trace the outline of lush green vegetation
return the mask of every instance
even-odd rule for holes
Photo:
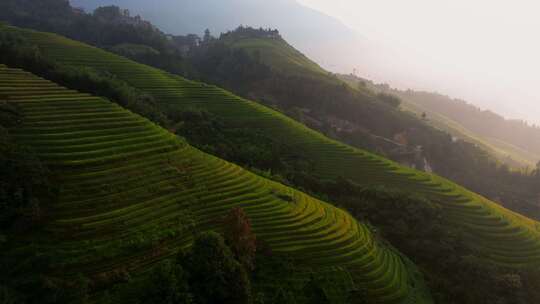
[[[516,147],[487,145],[476,137],[466,136],[465,141],[455,141],[447,132],[454,134],[455,129],[443,128],[444,132],[431,127],[431,116],[423,121],[419,119],[423,110],[416,116],[407,114],[395,108],[400,101],[387,93],[377,94],[370,91],[371,86],[368,81],[355,81],[352,89],[335,76],[329,74],[285,42],[276,30],[267,30],[242,27],[214,39],[208,31],[202,39],[195,35],[179,36],[167,36],[145,21],[117,7],[103,7],[90,14],[75,11],[63,0],[48,0],[40,3],[32,1],[5,1],[0,18],[13,24],[44,30],[53,31],[107,49],[136,60],[178,74],[220,85],[241,95],[277,108],[299,121],[331,137],[417,168],[427,168],[426,164],[438,174],[502,204],[508,208],[536,219],[540,218],[540,208],[537,203],[538,193],[538,180],[530,175],[511,172],[475,144],[498,155],[500,150],[515,150]],[[394,94],[401,94],[390,90],[382,90]]]
[[[183,58],[187,51],[196,46],[200,40],[196,35],[179,36],[171,37],[164,34],[151,24],[138,16],[131,16],[128,11],[115,6],[102,7],[89,14],[77,10],[71,7],[69,1],[61,0],[45,0],[39,1],[21,0],[6,0],[0,3],[0,20],[19,26],[58,33],[74,39],[114,51],[121,54],[162,68],[166,67],[174,72],[183,74],[190,71],[190,65]]]
[[[464,226],[463,241],[474,245],[483,258],[505,267],[518,268],[537,265],[536,254],[539,245],[536,241],[536,223],[506,210],[491,202],[441,178],[404,168],[383,159],[330,140],[279,114],[254,103],[239,98],[215,87],[188,81],[176,76],[170,75],[148,67],[130,62],[117,56],[70,41],[57,36],[33,32],[26,35],[41,46],[45,54],[69,64],[78,65],[93,65],[96,69],[106,70],[117,75],[132,85],[152,94],[159,104],[169,107],[188,108],[205,108],[209,113],[219,114],[225,126],[231,126],[256,128],[278,143],[283,143],[293,150],[302,152],[311,162],[307,169],[309,173],[330,178],[337,177],[341,175],[363,186],[380,185],[409,192],[414,192],[436,202],[442,208],[447,217],[446,226]],[[89,54],[93,60],[82,60],[79,54]]]
[[[477,244],[467,241],[467,229],[452,223],[452,216],[436,201],[430,201],[419,195],[377,187],[373,188],[364,188],[342,178],[334,180],[323,180],[313,177],[309,172],[310,164],[293,149],[274,150],[278,157],[274,156],[276,166],[270,171],[262,171],[252,168],[255,172],[304,190],[326,200],[337,202],[352,213],[356,218],[372,223],[378,232],[393,245],[413,259],[426,275],[429,288],[433,293],[437,303],[527,303],[538,297],[534,285],[540,281],[540,274],[536,268],[528,269],[518,269],[494,263]],[[242,136],[242,146],[249,150],[257,150],[261,138],[259,133],[251,137],[243,133],[226,133],[220,128],[211,129],[197,128],[198,125],[223,125],[219,118],[203,112],[202,119],[190,121],[189,128],[208,132],[205,137],[203,132],[192,137],[188,133],[187,138],[192,144],[218,152],[236,149],[235,143],[230,141],[215,141],[215,138],[224,138],[235,135]],[[241,164],[251,167],[265,163],[264,147],[260,153],[253,154],[249,162]],[[230,145],[230,149],[215,149],[224,145]],[[480,286],[473,293],[470,286]],[[445,256],[443,261],[437,257]],[[287,166],[279,166],[284,162]]]
[[[398,94],[406,101],[422,108],[426,111],[434,116],[438,114],[455,123],[484,140],[493,146],[502,150],[510,157],[523,158],[529,162],[535,164],[540,158],[540,142],[537,140],[540,136],[540,128],[519,120],[508,120],[497,114],[487,110],[482,110],[464,101],[453,99],[449,97],[434,93],[413,91],[411,90],[402,92],[395,90],[393,94]]]
[[[226,87],[243,96],[247,96],[277,108],[314,129],[354,146],[374,151],[398,162],[419,168],[430,170],[493,200],[512,210],[536,219],[540,218],[540,207],[538,203],[539,181],[535,172],[509,170],[508,159],[497,160],[495,151],[484,145],[477,146],[478,140],[467,136],[463,140],[452,137],[447,128],[440,130],[431,126],[433,119],[430,111],[427,119],[420,119],[423,112],[412,115],[400,110],[401,98],[408,101],[412,92],[399,92],[388,89],[377,89],[365,81],[348,82],[350,86],[343,87],[344,83],[332,75],[325,74],[313,68],[314,64],[289,45],[272,31],[251,29],[241,27],[236,30],[200,46],[194,53],[205,58],[213,58],[211,70],[195,64],[197,70],[201,71],[203,79]],[[258,77],[247,77],[241,81],[242,67],[252,67],[258,63],[258,72]],[[251,59],[236,60],[227,49],[250,53]],[[233,71],[228,65],[231,61],[235,62]]]
[[[186,253],[182,252],[174,259],[169,259],[161,262],[152,269],[149,274],[118,286],[112,296],[114,302],[125,303],[141,303],[148,304],[155,303],[182,304],[199,303],[203,304],[210,303],[236,303],[243,304],[252,303],[250,281],[246,269],[234,258],[230,248],[226,245],[222,236],[214,232],[206,232],[197,236],[194,240],[192,248]],[[104,297],[112,297],[107,293]]]
[[[0,97],[0,168],[2,168],[2,173],[0,177],[0,229],[6,229],[10,227],[14,227],[20,232],[28,230],[37,223],[41,221],[43,215],[42,208],[44,208],[42,201],[49,199],[54,195],[48,179],[48,170],[28,147],[22,146],[16,143],[8,130],[18,125],[22,119],[19,111],[17,107]]]
[[[278,30],[266,30],[240,26],[236,30],[222,34],[219,39],[220,42],[233,47],[234,49],[246,51],[253,55],[256,59],[260,59],[266,66],[291,74],[303,75],[307,69],[307,71],[325,76],[329,74],[315,63],[289,45],[280,35]],[[215,44],[219,41],[213,41]]]
[[[379,234],[413,259],[426,275],[427,284],[432,292],[436,303],[526,303],[537,302],[540,295],[535,287],[540,281],[540,273],[538,269],[515,269],[511,267],[505,267],[491,261],[476,244],[465,242],[463,236],[467,234],[466,227],[452,226],[444,224],[450,218],[446,211],[436,203],[414,195],[381,188],[362,188],[345,181],[327,184],[326,188],[331,197],[339,202],[356,217],[375,225]],[[416,238],[409,238],[412,234]]]
[[[500,203],[504,206],[534,219],[540,219],[540,206],[537,201],[540,194],[540,181],[538,177],[538,169],[535,165],[537,157],[530,155],[523,162],[519,162],[521,152],[515,153],[511,152],[517,147],[502,147],[494,145],[477,133],[473,132],[453,120],[432,110],[435,105],[441,103],[441,108],[454,107],[454,111],[462,107],[467,116],[474,116],[479,114],[477,110],[469,109],[459,101],[454,101],[440,95],[410,91],[393,90],[387,85],[376,85],[369,81],[350,75],[340,76],[353,87],[361,86],[370,88],[375,91],[395,94],[403,100],[402,107],[406,110],[414,112],[419,116],[423,113],[427,116],[424,122],[445,131],[438,133],[449,142],[454,141],[454,145],[443,145],[437,140],[427,145],[423,152],[428,160],[439,159],[440,161],[430,162],[434,171],[472,190]],[[533,138],[534,128],[528,128],[531,133],[527,133]],[[422,107],[422,103],[430,103],[430,107],[426,108]],[[522,169],[526,164],[532,162],[528,169]],[[492,114],[484,113],[498,122]],[[483,121],[482,117],[478,117],[477,121]],[[517,126],[522,123],[514,122]]]
[[[205,259],[195,264],[203,268],[195,270],[180,262],[167,262],[151,271],[157,261],[167,259],[190,245],[194,230],[223,229],[230,250],[215,236],[211,242],[229,271],[247,287],[242,271],[254,267],[252,299],[301,304],[307,300],[345,302],[350,291],[354,300],[429,302],[412,264],[392,250],[376,231],[419,264],[438,303],[526,303],[538,299],[534,287],[538,281],[538,223],[511,212],[440,177],[411,170],[371,154],[334,141],[270,109],[238,97],[219,88],[187,80],[59,36],[4,27],[0,33],[21,45],[2,59],[77,90],[98,93],[174,131],[202,149],[238,163],[258,173],[301,188],[329,201],[338,202],[356,217],[368,220],[378,228],[357,224],[349,214],[294,190],[264,179],[198,151],[157,126],[107,101],[59,87],[22,71],[2,67],[0,89],[10,116],[23,117],[22,123],[8,128],[17,144],[32,147],[43,165],[50,168],[53,181],[60,186],[57,202],[50,207],[48,219],[40,226],[40,233],[17,238],[5,232],[5,276],[36,270],[39,274],[37,283],[5,282],[9,295],[41,286],[44,294],[55,296],[44,300],[38,291],[28,301],[52,302],[84,296],[62,292],[66,289],[100,291],[116,282],[127,281],[127,294],[142,290],[140,286],[161,283],[154,293],[135,295],[170,302],[210,302],[226,298],[231,289],[215,284],[216,298],[203,299],[193,277],[220,269]],[[248,48],[233,48],[221,41],[225,54],[218,62],[223,76],[239,60],[270,74],[263,52],[257,55],[257,41]],[[374,108],[396,116],[399,102],[394,96],[368,94]],[[266,255],[253,255],[256,234]],[[217,45],[209,37],[201,50],[213,50]],[[247,77],[249,70],[242,64],[235,77]],[[317,75],[331,86],[338,84],[322,73]],[[233,211],[232,222],[229,211],[241,205],[246,213]],[[370,189],[381,185],[399,192]],[[184,261],[206,254],[201,251],[191,257],[183,256]],[[480,286],[478,293],[466,290],[472,285]],[[27,268],[12,268],[23,259]],[[250,241],[238,246],[238,237]],[[433,257],[448,256],[444,263]],[[201,282],[210,279],[202,276],[195,280]],[[133,51],[133,44],[121,49]],[[237,58],[221,65],[229,57]],[[274,32],[258,31],[266,35]]]
[[[509,211],[440,177],[408,169],[378,157],[331,140],[276,112],[255,103],[242,99],[216,87],[194,82],[139,64],[100,50],[54,35],[17,30],[13,28],[5,28],[11,31],[18,31],[40,46],[45,55],[67,64],[78,66],[91,66],[97,69],[111,73],[135,87],[154,96],[158,104],[173,108],[203,108],[215,115],[219,115],[228,126],[258,129],[276,142],[302,152],[312,163],[311,173],[329,178],[343,176],[361,185],[384,185],[388,187],[413,191],[440,202],[453,217],[456,224],[461,224],[465,221],[470,222],[471,227],[469,235],[471,241],[483,244],[488,252],[494,250],[493,258],[504,264],[521,266],[537,262],[533,254],[520,258],[512,258],[515,248],[527,248],[527,252],[533,252],[538,244],[530,242],[536,235],[536,223]],[[494,246],[493,241],[499,237],[505,241]],[[493,229],[494,236],[480,228],[485,227],[489,230]]]
[[[170,124],[165,115],[155,106],[155,102],[151,96],[140,91],[128,85],[124,82],[109,74],[100,72],[88,67],[72,67],[60,64],[44,57],[38,49],[21,36],[10,33],[0,33],[0,62],[8,63],[12,66],[21,68],[35,73],[45,78],[56,82],[64,86],[107,98],[126,108],[147,118],[162,126],[166,127]]]
[[[343,302],[356,285],[364,286],[370,298],[383,302],[422,297],[421,280],[414,271],[394,250],[373,239],[368,227],[357,222],[346,212],[287,187],[264,179],[229,163],[203,153],[156,125],[108,101],[65,88],[21,70],[0,67],[0,94],[18,107],[24,120],[11,130],[16,142],[33,148],[37,156],[51,170],[51,178],[59,189],[55,202],[48,207],[47,221],[41,223],[39,232],[26,235],[7,233],[2,254],[2,284],[25,295],[27,303],[47,303],[78,296],[64,292],[74,286],[86,286],[91,293],[144,272],[158,261],[176,254],[179,249],[189,246],[194,231],[221,229],[222,225],[218,219],[233,207],[242,206],[258,239],[271,249],[274,256],[292,256],[297,269],[286,276],[266,277],[262,297],[272,297],[273,284],[286,284],[290,280],[302,285],[309,280],[311,272],[328,279],[322,288],[332,301]],[[27,279],[31,268],[35,279],[32,283],[20,281]],[[36,288],[36,293],[24,293],[25,288]]]
[[[69,1],[55,0],[30,1],[26,0],[5,0],[0,5],[0,20],[25,27],[42,29],[53,32],[57,32],[75,39],[105,47],[115,46],[119,40],[136,45],[148,45],[160,52],[166,52],[170,50],[170,45],[164,34],[138,16],[130,16],[128,11],[122,10],[115,6],[101,7],[91,14],[85,14],[74,10],[70,5]]]

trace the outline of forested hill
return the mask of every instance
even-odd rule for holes
[[[278,30],[274,29],[267,30],[241,26],[232,31],[229,31],[220,35],[219,40],[229,46],[236,50],[245,50],[257,60],[272,68],[289,74],[300,75],[308,73],[322,77],[329,76],[329,73],[292,46],[283,38]]]
[[[451,98],[440,94],[428,92],[420,92],[409,90],[401,92],[395,91],[394,94],[399,94],[404,100],[417,105],[429,112],[440,114],[458,123],[468,130],[484,138],[495,146],[500,146],[503,148],[506,146],[514,146],[515,154],[522,156],[531,162],[535,164],[540,160],[540,128],[521,120],[507,119],[489,110],[483,110],[465,101]]]
[[[115,5],[128,9],[134,14],[140,14],[164,31],[176,35],[186,35],[190,33],[202,34],[207,28],[217,35],[242,25],[267,28],[267,27],[278,28],[285,38],[297,48],[324,65],[343,70],[349,70],[350,58],[366,61],[363,57],[358,58],[357,54],[371,47],[371,43],[366,39],[336,19],[303,5],[298,0],[277,0],[273,1],[257,0],[159,0],[159,5],[147,0],[70,0],[73,6],[86,8],[89,12],[100,6]]]
[[[386,84],[376,84],[368,80],[352,75],[340,75],[340,77],[354,87],[364,86],[378,92],[384,92],[398,96],[404,101],[403,107],[420,115],[425,112],[429,120],[438,126],[446,129],[459,137],[470,138],[499,156],[502,160],[516,167],[535,167],[540,158],[540,128],[533,124],[528,123],[522,120],[512,119],[507,119],[500,115],[489,110],[483,110],[466,101],[432,92],[409,90],[400,90],[393,88]]]

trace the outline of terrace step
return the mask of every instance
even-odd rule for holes
[[[236,166],[204,154],[142,118],[104,100],[59,87],[22,71],[0,68],[0,94],[8,94],[13,102],[17,102],[23,114],[23,123],[12,133],[20,142],[32,147],[51,169],[61,184],[58,201],[51,207],[49,215],[54,218],[44,229],[59,241],[39,243],[43,251],[54,250],[67,261],[74,261],[65,273],[75,273],[82,270],[88,273],[96,273],[110,270],[121,265],[129,265],[132,270],[143,271],[161,258],[173,254],[175,248],[186,247],[191,239],[190,233],[176,234],[174,240],[162,235],[160,242],[169,244],[169,250],[160,256],[149,258],[141,251],[122,251],[132,243],[134,235],[155,233],[157,226],[166,229],[188,212],[197,219],[198,229],[219,229],[219,219],[233,207],[242,206],[253,221],[253,228],[261,239],[274,246],[277,252],[295,254],[296,258],[313,265],[335,265],[368,264],[378,268],[388,261],[372,259],[365,249],[372,242],[370,233],[346,213],[297,191],[263,179]],[[379,275],[389,276],[389,272],[401,273],[407,271],[393,263],[383,266],[387,271]],[[1,80],[9,78],[16,86],[1,85]],[[102,252],[119,252],[110,258],[104,258]],[[383,278],[380,285],[384,287],[385,282],[395,285],[394,281]],[[294,198],[291,202],[283,200],[283,194]],[[220,95],[218,90],[200,96]],[[377,274],[371,274],[370,278],[378,278]],[[169,93],[178,94],[175,88]],[[381,253],[388,249],[377,248]],[[25,88],[40,83],[32,89]]]

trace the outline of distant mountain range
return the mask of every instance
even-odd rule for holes
[[[419,117],[425,113],[430,124],[468,142],[474,143],[498,158],[502,162],[516,168],[528,167],[533,169],[540,158],[540,127],[529,124],[523,120],[507,119],[491,110],[483,110],[466,101],[433,92],[409,90],[401,90],[392,88],[387,84],[376,84],[369,80],[360,78],[353,75],[339,75],[340,78],[348,83],[353,87],[357,87],[361,83],[373,91],[388,93],[398,96],[402,101],[402,109],[416,113]]]
[[[248,25],[254,27],[277,28],[285,39],[301,51],[324,67],[333,70],[347,71],[352,70],[351,62],[357,62],[364,59],[367,66],[369,61],[368,57],[357,55],[367,53],[370,45],[369,41],[336,19],[300,4],[293,0],[278,0],[274,1],[254,0],[161,0],[157,6],[153,1],[140,0],[71,0],[72,5],[90,11],[100,6],[109,5],[115,5],[129,9],[132,14],[139,14],[166,32],[172,34],[182,34],[193,33],[201,35],[207,27],[216,37],[222,32],[234,29],[240,25]]]

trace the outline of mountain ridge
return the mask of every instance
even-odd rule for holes
[[[350,70],[346,60],[333,62],[327,59],[327,54],[332,53],[336,54],[335,58],[353,58],[357,53],[362,52],[371,48],[369,41],[336,19],[292,0],[283,0],[270,2],[259,0],[254,1],[238,0],[224,2],[216,0],[206,0],[202,1],[186,0],[178,1],[170,0],[162,1],[159,8],[150,5],[145,1],[107,0],[71,0],[72,5],[91,10],[104,5],[116,5],[129,9],[132,13],[141,15],[170,34],[188,34],[197,33],[201,35],[206,28],[217,34],[233,29],[242,24],[255,27],[272,28],[279,28],[284,37],[303,52],[327,68],[343,70]],[[351,44],[355,46],[354,50],[351,49]]]

